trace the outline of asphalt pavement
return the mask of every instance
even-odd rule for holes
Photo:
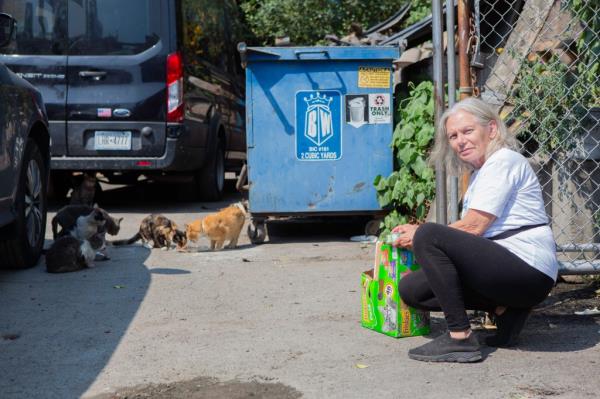
[[[124,247],[108,247],[109,261],[97,263],[96,268],[73,273],[55,275],[46,273],[43,258],[35,268],[22,271],[0,271],[0,398],[122,398],[126,397],[197,398],[465,398],[597,398],[600,394],[600,316],[575,316],[572,310],[599,302],[594,293],[594,282],[559,288],[532,316],[521,336],[521,345],[515,349],[484,348],[485,360],[475,364],[431,364],[408,360],[407,349],[425,343],[430,337],[394,339],[360,327],[360,273],[373,265],[374,245],[353,242],[348,238],[361,232],[363,221],[340,219],[274,221],[268,225],[270,238],[264,245],[251,245],[243,229],[238,249],[210,252],[206,238],[193,245],[190,252],[151,250],[137,244]],[[136,232],[142,218],[150,213],[162,213],[181,225],[241,199],[231,190],[220,203],[197,202],[191,185],[159,183],[126,187],[105,187],[100,205],[117,217],[125,217],[118,239],[130,237]],[[442,314],[433,314],[433,337],[445,329]],[[59,206],[54,204],[48,220]]]

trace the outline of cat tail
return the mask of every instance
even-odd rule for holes
[[[141,234],[138,232],[132,237],[128,239],[111,241],[110,243],[115,246],[124,245],[128,245],[134,243],[142,238]]]

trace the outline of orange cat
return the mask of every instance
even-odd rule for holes
[[[188,241],[197,241],[202,234],[206,235],[210,240],[212,250],[221,250],[225,241],[229,241],[228,248],[235,248],[241,231],[245,221],[246,212],[242,204],[239,203],[223,209],[216,213],[209,215],[202,219],[196,220],[189,224],[185,225]]]

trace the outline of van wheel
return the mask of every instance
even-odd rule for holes
[[[195,178],[196,186],[200,198],[207,201],[217,201],[221,199],[223,195],[225,180],[225,158],[224,149],[222,143],[219,143],[213,157],[211,157],[207,165],[202,169],[196,173]]]
[[[0,268],[22,269],[34,266],[37,262],[41,254],[45,236],[47,205],[47,173],[42,156],[36,143],[32,139],[28,139],[24,155],[22,167],[18,182],[15,209],[17,218],[13,225],[6,227],[14,229],[10,236],[15,238],[0,241]]]

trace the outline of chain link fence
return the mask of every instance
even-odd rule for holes
[[[534,167],[542,184],[547,213],[550,217],[563,274],[600,273],[600,12],[600,0],[471,0],[472,25],[470,43],[470,59],[476,95],[497,106],[510,129],[522,144],[522,151]]]

